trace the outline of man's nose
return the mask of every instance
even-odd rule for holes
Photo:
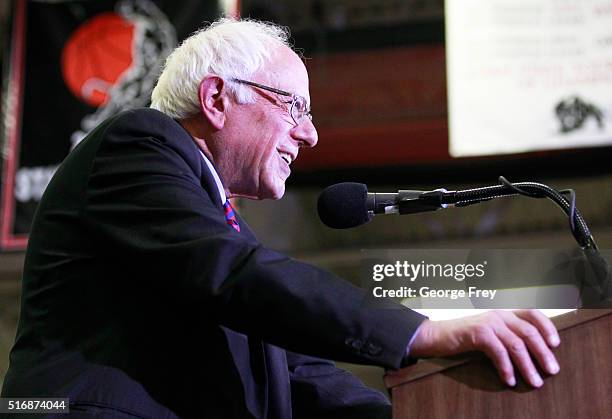
[[[318,134],[313,122],[310,118],[304,117],[300,122],[300,123],[293,128],[291,134],[293,138],[299,142],[301,146],[310,148],[315,146],[318,141]]]

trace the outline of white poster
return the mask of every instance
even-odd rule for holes
[[[612,0],[446,0],[446,31],[450,153],[455,157],[516,153],[541,150],[612,145]]]

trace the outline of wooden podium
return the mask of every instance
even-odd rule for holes
[[[591,309],[572,312],[552,318],[560,332],[561,345],[554,350],[562,370],[557,375],[548,377],[543,373],[544,385],[539,389],[534,389],[523,382],[517,371],[517,387],[511,388],[503,384],[491,362],[481,354],[441,359],[429,359],[398,371],[388,373],[385,377],[385,383],[392,397],[394,419],[417,418],[539,418],[612,418],[612,309]]]

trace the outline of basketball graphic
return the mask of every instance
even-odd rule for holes
[[[75,96],[91,106],[98,107],[105,104],[110,98],[109,91],[132,64],[133,60],[133,44],[135,25],[114,12],[107,12],[96,16],[83,24],[75,31],[66,43],[62,53],[61,64],[63,77],[67,86]]]
[[[176,44],[176,34],[174,28],[167,18],[152,0],[121,0],[115,3],[114,10],[98,14],[81,24],[71,35],[62,50],[61,66],[64,82],[72,94],[81,101],[96,108],[95,112],[85,115],[81,120],[80,127],[72,133],[70,140],[73,148],[95,127],[109,117],[121,111],[147,105],[151,92],[164,61]]]

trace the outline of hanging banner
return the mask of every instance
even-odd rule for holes
[[[557,0],[447,0],[446,4],[446,27],[450,138],[450,152],[453,157],[463,157],[518,153],[545,150],[612,146],[612,2],[608,0],[561,1]]]
[[[43,192],[56,169],[72,148],[103,120],[123,110],[148,105],[151,93],[165,59],[178,43],[208,21],[215,20],[219,15],[218,1],[186,0],[175,2],[156,0],[110,0],[104,1],[16,0],[13,6],[2,92],[2,181],[0,246],[4,249],[21,249],[25,247],[34,212]]]

